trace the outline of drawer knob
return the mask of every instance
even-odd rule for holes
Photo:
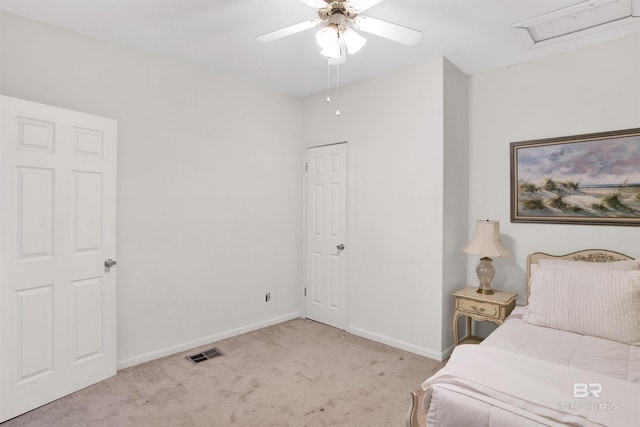
[[[487,310],[483,307],[478,308],[477,306],[473,305],[470,307],[475,311],[479,312],[483,312]]]

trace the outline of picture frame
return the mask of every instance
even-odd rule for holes
[[[510,142],[511,186],[511,222],[640,226],[640,128],[517,142]]]

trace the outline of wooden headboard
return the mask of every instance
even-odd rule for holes
[[[563,255],[553,255],[541,252],[531,253],[527,258],[527,301],[528,301],[530,290],[531,264],[537,265],[540,259],[562,259],[574,261],[595,262],[609,262],[627,260],[633,260],[633,257],[615,251],[600,249],[587,249]]]

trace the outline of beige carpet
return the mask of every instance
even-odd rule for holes
[[[114,377],[4,423],[1,427],[35,426],[292,426],[401,426],[410,404],[410,392],[418,388],[423,380],[442,367],[443,363],[370,341],[313,321],[296,319],[257,331],[224,340],[217,343],[122,370]],[[194,365],[184,357],[208,349],[214,345],[226,355]]]

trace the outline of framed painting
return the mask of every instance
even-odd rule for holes
[[[535,222],[573,224],[623,225],[640,226],[640,128],[624,130],[529,141],[514,142],[510,143],[511,173],[511,222]]]

